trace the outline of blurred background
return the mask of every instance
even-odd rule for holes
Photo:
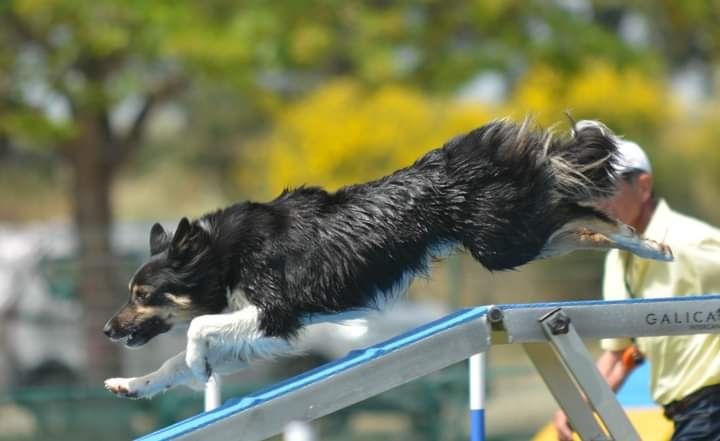
[[[289,185],[316,184],[332,188],[381,176],[403,166],[452,137],[496,118],[534,116],[541,126],[567,132],[566,110],[576,119],[595,118],[645,147],[653,161],[658,193],[677,209],[719,225],[720,151],[720,2],[716,0],[597,1],[589,0],[374,0],[365,2],[190,0],[5,0],[0,3],[0,429],[0,440],[125,440],[202,411],[201,395],[180,387],[152,400],[128,401],[115,398],[101,388],[104,377],[142,375],[183,347],[183,333],[165,336],[132,353],[106,340],[101,331],[103,324],[126,299],[128,278],[147,255],[149,226],[157,220],[172,230],[181,216],[194,217],[242,199],[267,200]],[[226,380],[223,392],[226,397],[247,392],[432,319],[458,307],[479,304],[599,298],[602,254],[577,253],[560,259],[532,264],[518,271],[490,274],[464,254],[435,265],[431,279],[415,281],[405,304],[382,317],[303,336],[307,356],[267,363]],[[323,440],[458,440],[467,438],[465,367],[455,366],[318,421],[314,427]],[[554,402],[517,348],[499,347],[491,352],[488,429],[493,440],[527,439],[555,410]]]

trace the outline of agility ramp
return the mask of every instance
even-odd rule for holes
[[[612,392],[599,374],[581,339],[720,333],[720,294],[703,296],[660,299],[643,299],[611,302],[597,301],[564,302],[489,306],[464,309],[393,339],[350,354],[343,358],[245,397],[228,401],[219,408],[195,416],[142,437],[142,441],[179,440],[262,440],[281,432],[288,422],[313,420],[488,350],[492,344],[522,344],[553,395],[583,440],[640,440]],[[480,429],[471,433],[474,440],[482,440],[482,424],[474,420],[474,426],[480,425]],[[593,415],[594,410],[608,430],[603,430]]]

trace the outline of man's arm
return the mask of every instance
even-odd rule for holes
[[[598,370],[614,392],[615,392],[622,386],[629,375],[634,369],[636,364],[636,356],[631,351],[636,351],[633,345],[624,351],[606,351],[601,354],[596,363]]]
[[[634,368],[636,359],[633,353],[627,351],[636,351],[633,345],[625,350],[603,352],[596,362],[596,365],[601,375],[606,381],[614,392],[620,388]],[[554,420],[554,424],[558,434],[558,441],[571,441],[573,432],[570,427],[568,419],[562,410],[558,410],[555,415]]]

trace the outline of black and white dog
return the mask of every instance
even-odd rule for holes
[[[454,139],[442,147],[429,152],[412,165],[373,182],[348,186],[331,193],[313,186],[287,191],[268,203],[242,202],[191,221],[183,217],[173,235],[155,223],[150,234],[150,259],[131,277],[129,302],[104,326],[107,337],[136,347],[179,324],[189,324],[186,350],[165,362],[159,370],[139,378],[115,378],[105,381],[106,388],[120,396],[132,398],[148,397],[177,385],[205,382],[211,374],[236,371],[254,359],[290,353],[293,339],[305,325],[322,321],[334,321],[375,308],[404,292],[415,275],[426,273],[430,261],[462,247],[489,270],[507,270],[537,259],[563,254],[573,250],[621,248],[648,258],[672,260],[671,251],[664,245],[638,237],[631,228],[609,217],[598,208],[598,202],[614,193],[615,136],[602,124],[588,121],[575,125],[570,138],[558,139],[526,122],[495,121]]]

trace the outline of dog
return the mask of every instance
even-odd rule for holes
[[[150,258],[132,275],[129,300],[103,329],[109,338],[134,348],[180,324],[188,325],[186,350],[166,361],[157,371],[138,378],[115,378],[105,381],[106,388],[118,396],[143,399],[181,384],[199,386],[212,375],[235,372],[255,359],[265,359],[291,353],[293,340],[304,327],[316,322],[339,321],[377,309],[403,293],[413,278],[428,272],[429,263],[462,247],[489,271],[508,270],[537,259],[561,255],[577,249],[623,249],[649,259],[673,260],[668,246],[640,237],[630,228],[601,211],[599,203],[615,193],[616,136],[600,122],[586,121],[574,125],[570,136],[562,138],[539,129],[528,119],[521,123],[503,120],[488,123],[431,151],[409,166],[375,181],[343,187],[332,194],[318,187],[302,187],[284,192],[268,203],[242,202],[190,221],[183,217],[172,235],[157,223],[150,229]]]

